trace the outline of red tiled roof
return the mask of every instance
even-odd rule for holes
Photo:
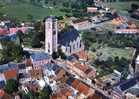
[[[8,80],[14,78],[17,76],[17,71],[15,70],[7,70],[9,71],[5,71],[4,74],[4,75],[7,81]]]
[[[88,94],[90,88],[86,85],[84,83],[80,82],[77,88],[78,91],[86,95]]]
[[[76,53],[75,54],[81,59],[87,60],[88,58],[88,57],[87,53],[83,50],[80,51]]]
[[[78,85],[80,82],[79,80],[75,79],[72,84],[72,86],[76,89]]]
[[[3,97],[5,93],[3,89],[2,91],[0,88],[0,97]]]
[[[51,96],[51,99],[68,99],[68,97],[63,94],[64,95],[60,94],[55,94]]]
[[[56,95],[52,95],[51,98],[52,99],[57,99],[57,96]]]
[[[85,73],[87,74],[91,72],[92,70],[92,68],[90,68],[86,70]]]
[[[83,71],[86,71],[88,68],[89,67],[84,64],[81,64],[77,62],[74,64],[73,64],[75,67]]]
[[[66,88],[62,90],[61,89],[61,93],[66,96],[71,96],[72,94],[72,90]]]
[[[0,28],[0,36],[3,35],[4,35],[8,34],[8,30]]]
[[[94,94],[90,96],[86,99],[102,99],[102,97],[96,94]]]
[[[78,90],[79,92],[85,94],[83,95],[87,95],[89,93],[90,87],[85,84],[82,82],[76,79],[75,79],[72,84],[72,87]]]

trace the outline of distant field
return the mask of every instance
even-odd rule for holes
[[[131,5],[131,4],[135,3],[133,4],[138,4],[139,6],[139,1],[129,1],[127,2],[123,2],[109,3],[105,3],[105,5],[111,8],[115,8],[120,14],[125,16],[129,16],[128,10],[130,9]],[[139,26],[139,20],[138,20],[131,18],[129,19],[133,21]]]
[[[42,19],[47,16],[52,15],[61,16],[59,15],[63,15],[66,14],[62,12],[57,8],[50,9],[48,8],[44,8],[38,7],[30,4],[26,4],[18,3],[20,4],[6,5],[0,9],[0,12],[5,14],[19,18],[21,20],[28,20],[28,15],[32,15],[34,18],[35,19]]]
[[[127,11],[127,9],[130,9],[131,5],[131,4],[136,3],[134,4],[139,4],[139,1],[130,1],[126,2],[121,2],[109,3],[105,3],[105,5],[107,5],[109,7],[117,9],[119,11]]]

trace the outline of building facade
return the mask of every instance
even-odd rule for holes
[[[60,34],[59,39],[58,41],[60,46],[61,46],[62,51],[67,55],[70,55],[78,52],[82,50],[84,50],[84,45],[82,41],[78,31],[77,30],[73,28],[74,29],[69,29],[69,30],[65,32]]]
[[[57,51],[57,41],[58,37],[57,39],[58,35],[57,37],[58,33],[58,29],[57,20],[55,17],[49,16],[51,17],[47,17],[45,21],[45,52],[51,54],[52,54],[52,53]]]

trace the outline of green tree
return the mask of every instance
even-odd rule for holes
[[[33,21],[34,18],[33,15],[29,14],[28,13],[27,18],[28,20]]]
[[[4,62],[12,61],[19,62],[22,58],[23,54],[23,50],[21,46],[16,44],[14,43],[16,42],[8,41],[3,40],[2,42],[1,40],[1,42],[3,46],[3,48],[1,52],[2,52],[2,54],[3,58],[1,58],[5,61]]]
[[[38,99],[50,99],[50,94],[51,96],[52,91],[50,87],[51,86],[48,86],[46,87],[42,90],[40,91]]]
[[[57,52],[53,52],[52,54],[52,58],[55,59],[56,59],[60,56],[59,55]]]
[[[5,86],[5,90],[8,94],[12,94],[13,92],[17,92],[18,90],[18,82],[16,80],[12,79],[11,79],[7,81]]]
[[[18,31],[17,32],[17,36],[19,37],[20,43],[20,44],[23,43],[24,35],[22,31],[20,30]]]
[[[64,52],[63,53],[60,47],[58,50],[58,54],[61,58],[62,59],[66,59],[66,56]]]

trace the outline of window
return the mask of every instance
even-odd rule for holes
[[[73,44],[73,49],[75,49],[75,44]]]
[[[56,31],[53,31],[53,35],[56,35]]]
[[[50,52],[50,43],[48,43],[48,52]]]
[[[71,54],[71,47],[69,47],[70,51]]]

